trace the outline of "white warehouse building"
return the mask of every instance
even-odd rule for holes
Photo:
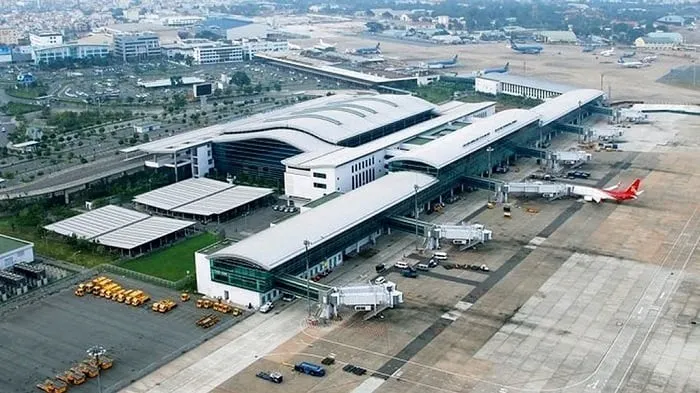
[[[570,91],[577,90],[572,86],[551,82],[543,80],[507,74],[488,74],[475,77],[475,90],[481,93],[493,95],[503,94],[507,95],[540,100],[544,100],[555,97]]]

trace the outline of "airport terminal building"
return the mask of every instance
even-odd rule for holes
[[[475,119],[487,117],[495,113],[495,102],[487,102],[474,104],[454,102],[439,106],[409,95],[335,95],[311,100],[278,110],[231,122],[208,127],[122,150],[127,153],[139,151],[151,154],[146,166],[176,168],[179,177],[202,177],[209,175],[240,177],[262,180],[284,190],[291,203],[302,204],[335,192],[348,192],[387,174],[387,159],[403,151],[408,151],[471,123]]]
[[[416,214],[414,209],[427,210],[462,187],[465,183],[516,157],[523,150],[532,150],[537,141],[576,126],[576,122],[601,107],[605,98],[603,91],[582,89],[565,93],[530,110],[516,109],[506,110],[484,118],[474,118],[469,122],[452,122],[456,127],[416,145],[394,149],[382,159],[387,173],[358,187],[352,188],[329,200],[256,234],[234,243],[216,245],[195,254],[197,283],[199,292],[240,304],[258,306],[279,297],[283,291],[305,296],[307,278],[342,264],[346,257],[374,244],[377,238],[392,228],[401,229],[400,219]],[[323,284],[311,283],[311,298],[319,299]],[[313,176],[315,169],[309,169],[311,179],[324,179]],[[380,143],[381,137],[367,143]]]

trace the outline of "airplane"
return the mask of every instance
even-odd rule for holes
[[[595,201],[597,203],[606,200],[610,200],[618,202],[635,199],[644,192],[638,189],[641,183],[641,179],[635,179],[633,183],[624,191],[619,190],[620,183],[612,187],[600,189],[592,187],[574,185],[571,194],[582,197],[584,201],[589,202]]]
[[[625,61],[622,57],[618,60],[617,64],[623,67],[624,68],[641,68],[647,65],[648,64],[640,61]]]
[[[352,49],[348,50],[349,53],[360,55],[364,55],[381,54],[380,45],[380,43],[377,43],[377,45],[373,47],[368,47]]]
[[[332,44],[326,43],[321,39],[319,39],[319,43],[315,45],[314,46],[313,48],[318,50],[325,51],[335,51],[336,47],[336,44]]]
[[[614,47],[608,50],[601,51],[599,54],[600,56],[607,57],[613,56],[615,53],[615,49]]]
[[[539,54],[543,49],[543,47],[539,45],[517,45],[511,38],[510,41],[511,49],[512,49],[517,52],[524,54]]]
[[[648,64],[649,64],[655,61],[658,57],[655,55],[650,55],[652,56],[647,56],[642,59],[642,62]]]
[[[300,50],[302,49],[301,46],[293,44],[289,42],[288,43],[288,49],[291,50]]]
[[[625,52],[622,54],[622,58],[631,58],[635,56],[636,55],[636,51],[631,51],[633,52]]]
[[[455,55],[452,59],[446,60],[440,60],[431,62],[427,62],[422,64],[421,65],[422,68],[433,69],[441,69],[453,67],[457,65],[458,59],[458,55]]]
[[[508,72],[509,68],[509,62],[502,67],[487,68],[480,71],[480,74],[485,75],[485,74],[494,73],[504,73]]]

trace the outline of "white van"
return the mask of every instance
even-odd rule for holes
[[[401,261],[397,261],[394,266],[399,269],[407,269],[409,265],[405,262]]]
[[[443,252],[436,252],[433,254],[433,258],[437,260],[447,260],[447,253]]]

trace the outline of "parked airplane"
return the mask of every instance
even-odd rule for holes
[[[622,58],[631,58],[635,56],[636,55],[636,51],[631,51],[633,52],[625,52],[622,54]]]
[[[625,61],[622,57],[618,60],[617,64],[623,67],[624,68],[641,68],[647,65],[646,63],[639,61]]]
[[[642,59],[642,62],[648,64],[649,64],[655,61],[658,57],[655,55],[650,55],[652,56],[647,56]]]
[[[380,45],[380,43],[377,43],[377,45],[373,47],[366,47],[362,48],[350,49],[346,52],[359,55],[364,55],[381,54]]]
[[[485,75],[485,74],[494,73],[504,73],[508,72],[509,68],[509,62],[502,67],[487,68],[480,71],[480,74]]]
[[[539,54],[543,49],[543,47],[539,45],[519,45],[515,43],[511,38],[510,41],[511,49],[512,49],[517,52],[525,54]]]
[[[599,54],[600,56],[607,57],[613,56],[615,53],[615,49],[614,47],[608,50],[601,51]]]
[[[422,68],[433,69],[440,69],[453,67],[458,64],[458,55],[455,55],[452,59],[446,60],[441,60],[423,63],[421,66]]]
[[[291,50],[295,51],[296,50],[302,50],[301,46],[293,44],[288,42],[288,49]]]
[[[314,50],[315,49],[323,51],[335,51],[336,47],[336,44],[332,44],[326,43],[321,39],[319,39],[319,43],[314,46]]]
[[[585,186],[573,186],[572,194],[578,196],[583,197],[584,201],[590,202],[594,201],[598,203],[605,200],[611,200],[619,202],[639,198],[637,197],[643,193],[643,190],[639,190],[641,179],[635,179],[633,183],[624,191],[618,190],[620,184],[614,185],[616,186],[601,189]]]

